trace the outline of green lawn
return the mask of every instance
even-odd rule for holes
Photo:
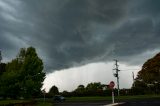
[[[29,100],[0,100],[0,105],[4,105],[18,103],[26,103],[31,101]],[[38,102],[34,105],[37,106],[53,106],[53,103],[48,102],[36,101]]]
[[[66,102],[72,102],[85,101],[83,102],[88,101],[106,101],[104,100],[108,101],[111,101],[112,97],[111,99],[111,96],[102,97],[96,96],[94,97],[68,97],[66,98]],[[136,100],[149,99],[153,99],[157,98],[155,99],[160,99],[160,95],[139,95],[135,96],[121,96],[117,97],[116,95],[115,100]],[[44,103],[42,97],[41,99],[36,99],[37,102],[35,106],[53,106],[53,100],[51,99],[46,99],[46,100]],[[14,103],[19,103],[30,102],[30,100],[0,100],[0,105],[4,105]]]
[[[72,97],[66,98],[66,101],[72,101],[70,102],[75,101],[93,101],[106,100],[111,100],[111,97],[101,97],[98,96],[94,97]]]
[[[75,101],[94,101],[107,100],[111,101],[112,100],[111,96],[102,97],[96,96],[98,97],[72,97],[66,98],[66,101],[74,102]],[[139,95],[135,96],[121,96],[117,97],[116,95],[115,100],[138,100],[145,99],[156,98],[160,99],[160,95]]]
[[[42,102],[39,102],[35,105],[38,106],[53,106],[53,103],[49,103],[45,102],[46,103]]]
[[[145,99],[155,98],[159,98],[160,100],[160,95],[137,95],[135,96],[125,96],[115,97],[115,99],[126,100],[133,100],[131,99],[135,100],[134,99],[138,100]]]
[[[0,105],[4,104],[5,106],[5,104],[18,103],[29,102],[29,100],[0,100]]]

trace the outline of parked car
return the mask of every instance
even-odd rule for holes
[[[60,102],[64,102],[66,100],[65,97],[64,97],[60,95],[55,95],[54,97],[54,101]]]

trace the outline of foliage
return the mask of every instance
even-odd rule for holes
[[[6,71],[4,72],[0,78],[1,82],[0,83],[0,94],[4,97],[9,97],[13,98],[22,97],[30,97],[38,95],[41,91],[42,83],[45,77],[45,73],[43,71],[43,63],[41,59],[38,56],[35,49],[36,48],[30,47],[26,49],[24,48],[22,48],[16,58],[11,61],[12,62],[7,63],[6,67]]]
[[[56,87],[55,85],[51,87],[49,91],[49,95],[52,96],[59,94],[59,92],[58,87]]]
[[[103,91],[103,90],[102,86],[100,82],[95,82],[93,83],[89,83],[86,87],[87,93],[94,96],[95,95],[100,95],[98,96],[102,95]]]
[[[138,79],[142,80],[146,83],[151,83],[149,84],[157,82],[160,83],[160,53],[158,54],[144,63],[142,67],[141,71],[139,71],[138,75]]]
[[[146,94],[148,90],[147,85],[148,84],[146,84],[142,81],[137,80],[137,81],[134,82],[134,87],[132,87],[132,93],[135,95],[141,95]]]
[[[152,58],[148,60],[143,64],[142,68],[138,73],[138,75],[133,85],[135,86],[131,87],[135,90],[137,90],[138,93],[140,91],[143,92],[145,95],[145,91],[146,93],[148,92],[155,91],[155,93],[160,93],[160,53],[159,53]]]
[[[111,95],[111,91],[108,87],[107,89],[107,85],[102,84],[99,82],[95,82],[87,84],[86,88],[84,85],[79,85],[75,90],[71,92],[65,91],[64,90],[61,94],[66,97],[70,97],[75,96],[76,97],[77,96],[81,97],[88,96],[104,96]]]
[[[2,75],[2,73],[6,71],[5,66],[7,65],[4,63],[0,63],[0,75]]]
[[[65,97],[71,97],[72,96],[71,92],[69,92],[65,90],[65,92],[64,90],[61,94]]]

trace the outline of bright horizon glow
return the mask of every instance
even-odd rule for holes
[[[50,88],[54,85],[58,87],[60,92],[65,91],[63,90],[72,91],[76,89],[78,85],[82,84],[86,86],[88,83],[95,82],[100,82],[103,84],[109,84],[110,81],[115,81],[116,84],[116,79],[113,75],[114,71],[113,70],[114,66],[113,62],[108,63],[104,63],[100,62],[101,63],[93,63],[89,64],[79,67],[75,67],[73,68],[56,71],[52,73],[46,75],[46,79],[44,80],[44,84],[43,89],[46,88],[44,89],[48,92]],[[138,71],[140,70],[140,69],[140,66],[128,66],[124,64],[120,64],[119,70],[120,69],[125,71],[119,71],[120,79],[120,88],[130,88],[132,85],[133,81],[132,76],[132,72],[134,72],[136,78],[136,76]],[[139,70],[136,70],[135,69],[137,69],[139,69]],[[128,71],[126,70],[129,69]],[[130,69],[134,69],[133,70]]]

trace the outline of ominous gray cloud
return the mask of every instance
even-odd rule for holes
[[[159,34],[160,30],[160,0],[143,0],[139,1],[131,0],[13,0],[0,0],[0,48],[4,54],[3,54],[6,59],[10,59],[14,57],[18,51],[19,48],[23,47],[34,46],[38,51],[38,52],[45,62],[46,70],[56,70],[71,67],[75,65],[80,65],[92,62],[103,61],[109,61],[114,59],[112,58],[118,58],[125,62],[130,63],[134,63],[131,58],[135,58],[138,55],[150,50],[159,49],[160,45],[160,38]],[[140,59],[138,64],[141,63],[143,59],[136,58]]]

